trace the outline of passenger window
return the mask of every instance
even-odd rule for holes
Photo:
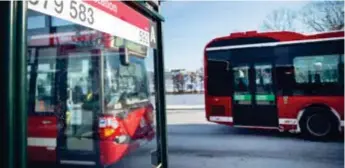
[[[229,69],[230,66],[228,61],[214,60],[208,60],[208,64],[207,73],[208,77],[207,82],[207,86],[208,94],[214,96],[230,96],[231,92],[231,72]]]
[[[255,74],[256,92],[256,96],[255,94],[257,104],[270,104],[274,103],[275,97],[273,93],[272,73],[272,66],[270,65],[255,65]]]
[[[69,53],[68,58],[68,66],[67,64],[68,77],[67,77],[69,89],[69,103],[73,104],[79,104],[83,103],[87,95],[87,94],[91,92],[91,88],[89,86],[93,85],[92,84],[92,75],[90,72],[92,65],[91,59],[92,57],[92,53],[88,52],[77,52],[73,53]]]
[[[211,51],[207,52],[207,80],[204,82],[207,82],[207,90],[209,95],[216,96],[230,96],[232,92],[232,80],[231,65],[229,61],[230,57],[231,54],[230,54],[229,50],[222,50],[218,51]]]
[[[272,91],[272,74],[271,69],[272,71],[272,66],[270,65],[257,65],[255,66],[256,78],[256,92],[260,94],[261,93],[271,93]]]
[[[294,58],[293,62],[295,74],[295,77],[296,83],[302,84],[305,83],[312,83],[316,84],[329,83],[334,83],[338,82],[338,69],[339,59],[338,55],[326,55],[322,56],[308,56],[298,57]]]
[[[234,82],[234,94],[233,98],[236,104],[250,104],[252,99],[249,88],[249,67],[247,66],[243,66],[239,67],[235,67],[233,68]]]
[[[235,67],[233,68],[235,87],[235,92],[249,92],[249,68],[248,66],[245,66],[241,67]]]
[[[35,106],[34,111],[39,113],[42,112],[54,112],[54,85],[56,69],[56,60],[57,59],[51,58],[55,56],[50,56],[50,53],[52,53],[56,52],[56,48],[48,48],[44,49],[39,49],[38,52],[38,58],[37,63],[32,65],[33,67],[30,67],[30,69],[29,73],[32,72],[36,73],[35,89]],[[35,71],[31,70],[34,66]]]

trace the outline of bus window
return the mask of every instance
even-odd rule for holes
[[[251,98],[249,84],[249,67],[247,66],[242,66],[240,67],[235,67],[233,68],[234,82],[234,95],[233,99],[239,104],[250,104],[251,102]]]
[[[258,94],[265,93],[272,93],[272,71],[271,73],[272,67],[269,65],[257,65],[255,66],[256,78],[256,91]]]
[[[228,68],[229,64],[227,61],[209,60],[208,59],[208,63],[207,76],[208,74],[207,86],[208,94],[212,95],[213,96],[230,96],[231,92],[231,73]]]
[[[246,67],[235,67],[233,68],[234,76],[234,85],[235,92],[249,92],[249,75],[248,77],[249,71],[249,67],[245,66]]]
[[[75,104],[79,104],[83,102],[86,96],[90,90],[89,86],[93,85],[90,83],[92,78],[90,76],[89,71],[92,66],[90,61],[92,56],[90,52],[77,52],[75,53],[70,53],[68,57],[68,66],[67,68],[68,72],[68,76],[69,96],[71,103]]]
[[[291,95],[293,90],[292,90],[295,86],[295,80],[294,69],[292,65],[288,65],[284,66],[276,66],[276,76],[277,86],[276,84],[277,90],[279,95]]]
[[[132,106],[136,104],[138,105],[141,103],[149,101],[148,81],[145,64],[145,60],[139,57],[130,54],[130,61],[129,65],[122,65],[120,59],[120,55],[115,52],[107,52],[105,55],[105,83],[104,81],[105,89],[105,103],[107,106],[107,110],[116,109],[126,108],[126,106]]]
[[[33,89],[34,87],[35,89],[35,96],[34,100],[35,104],[34,108],[34,112],[53,112],[54,110],[54,85],[55,77],[54,73],[56,72],[56,59],[48,59],[44,58],[51,52],[53,52],[56,50],[53,48],[47,48],[45,49],[39,49],[38,52],[38,57],[36,61],[33,61],[36,63],[31,63],[28,67],[28,77],[29,85],[31,84]],[[36,73],[36,77],[31,79],[31,75],[32,73]]]
[[[338,53],[331,55],[304,56],[296,57],[293,60],[294,71],[295,77],[295,84],[293,90],[294,95],[327,95],[340,94],[339,89],[342,90],[343,86],[341,80],[339,70],[339,62],[340,62]]]
[[[295,69],[295,74],[296,83],[313,83],[317,84],[326,83],[334,83],[338,82],[338,68],[339,60],[337,55],[329,55],[325,56],[314,56],[296,57],[293,61],[293,62]]]
[[[207,61],[207,89],[206,89],[209,95],[216,96],[230,96],[232,92],[232,76],[229,59],[230,59],[230,52],[228,51],[211,51],[206,53]]]

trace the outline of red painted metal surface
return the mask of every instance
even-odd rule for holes
[[[118,126],[112,135],[107,138],[102,138],[99,143],[100,147],[100,157],[102,165],[109,165],[117,162],[130,153],[140,147],[141,142],[149,142],[154,138],[155,134],[153,123],[154,119],[152,114],[153,110],[152,104],[144,107],[136,109],[130,112],[126,118],[122,119],[117,119]],[[113,140],[118,136],[127,136],[130,140],[124,143],[117,143]],[[110,115],[107,115],[101,118],[116,118]],[[100,131],[102,134],[102,130],[100,127]]]
[[[120,160],[129,152],[130,144],[117,144],[114,142],[110,140],[104,140],[99,142],[100,148],[100,156],[101,164],[104,165],[110,165],[110,164],[118,162]]]
[[[209,121],[209,119],[211,110],[211,106],[218,105],[223,106],[225,107],[225,111],[223,116],[232,116],[231,107],[232,107],[231,102],[232,102],[232,98],[230,97],[222,97],[206,96],[205,104],[206,116]]]
[[[48,138],[57,137],[57,118],[54,116],[37,116],[33,117],[29,117],[28,122],[28,136],[31,137],[44,137]],[[49,121],[52,123],[46,124],[43,123]]]
[[[28,140],[29,138],[33,138],[35,142],[29,141],[28,146],[28,159],[32,161],[56,161],[56,145],[54,146],[50,146],[45,144],[44,141],[48,141],[52,139],[56,139],[58,134],[57,129],[58,131],[57,124],[57,118],[54,116],[31,116],[29,117],[28,118]]]
[[[344,97],[342,96],[289,96],[287,99],[287,103],[284,103],[283,97],[278,96],[280,97],[277,97],[277,104],[280,118],[293,118],[293,119],[297,118],[297,116],[299,111],[304,109],[311,105],[316,104],[322,104],[332,108],[337,111],[340,116],[341,120],[344,120]]]
[[[274,39],[280,42],[289,41],[307,40],[316,39],[328,38],[339,37],[344,37],[344,31],[329,32],[314,34],[310,35],[306,35],[294,32],[285,31],[277,32],[271,32],[255,33],[255,31],[251,31],[247,32],[239,32],[233,33],[228,36],[219,37],[215,38],[208,43],[205,48],[205,49],[212,43],[216,41],[220,41],[224,40],[242,38],[251,38],[255,37],[270,38]]]
[[[56,152],[55,148],[54,150],[50,150],[46,148],[48,147],[34,147],[30,146],[26,149],[28,149],[28,159],[29,161],[40,162],[55,162],[57,158]]]

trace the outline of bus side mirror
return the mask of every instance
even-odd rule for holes
[[[119,51],[120,53],[120,60],[122,65],[129,65],[129,56],[128,49],[125,47],[120,47]]]

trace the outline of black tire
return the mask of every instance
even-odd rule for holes
[[[300,121],[300,125],[301,131],[303,138],[311,140],[323,141],[330,140],[334,139],[336,135],[338,135],[339,131],[338,130],[339,122],[332,112],[327,109],[323,108],[315,107],[311,107],[313,108],[308,108],[303,115]]]

